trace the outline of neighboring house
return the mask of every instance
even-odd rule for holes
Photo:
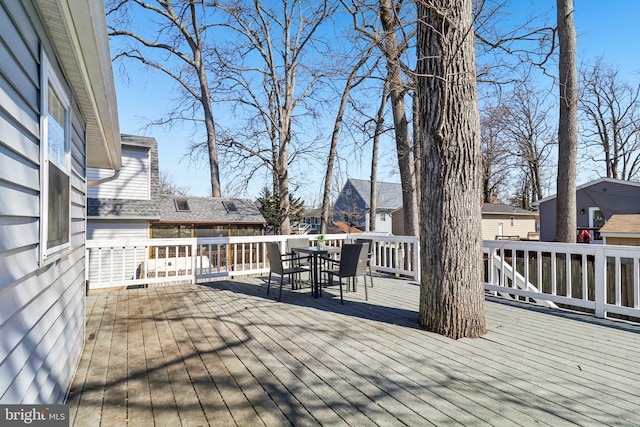
[[[602,178],[576,187],[576,194],[577,236],[585,229],[590,232],[595,241],[600,241],[599,230],[613,214],[640,214],[640,183],[609,178]],[[540,218],[540,241],[551,241],[555,240],[556,220],[556,195],[532,203],[538,207]]]
[[[321,230],[321,222],[322,208],[316,208],[306,212],[304,216],[304,222],[307,227],[306,231],[309,234],[319,234]],[[362,233],[362,230],[354,226],[351,226],[342,221],[330,221],[327,225],[327,234],[344,233]]]
[[[96,185],[90,188],[88,196],[88,239],[208,237],[262,235],[266,222],[253,202],[249,200],[233,198],[219,198],[166,195],[160,194],[157,142],[154,138],[128,135],[122,135],[122,168],[118,176],[111,180]],[[94,180],[105,179],[106,172],[91,168],[88,173]]]
[[[97,184],[89,189],[88,197],[87,232],[88,239],[136,239],[246,236],[262,235],[266,224],[264,218],[252,201],[243,199],[180,196],[160,194],[157,141],[152,138],[122,134],[122,169],[116,177],[98,169],[90,169],[88,175]],[[107,253],[90,256],[90,275],[87,279],[91,288],[93,283],[120,279],[112,273],[125,263],[124,270],[127,277],[140,277],[144,272],[144,259],[148,256],[142,251],[132,248],[122,255],[111,259]],[[114,263],[114,268],[100,268],[107,263]]]
[[[85,220],[87,183],[85,165],[115,171],[120,170],[120,144],[115,91],[107,35],[103,1],[95,0],[0,0],[0,178],[0,404],[64,403],[80,358],[85,340]]]
[[[600,234],[603,238],[604,244],[635,246],[640,246],[640,214],[630,215],[613,215],[600,230]]]
[[[320,233],[321,227],[322,208],[312,209],[306,210],[303,216],[303,222],[305,225],[306,232],[312,234],[316,234]]]
[[[482,210],[482,221],[483,239],[495,239],[499,236],[508,236],[521,239],[531,238],[536,232],[537,213],[530,211],[506,205],[494,204],[484,204]],[[370,181],[365,180],[349,179],[343,188],[334,206],[334,221],[342,221],[347,225],[365,231],[369,231],[370,191]],[[404,235],[404,218],[402,204],[402,186],[398,183],[377,182],[378,201],[375,232],[390,233],[394,235]]]
[[[484,203],[481,210],[482,216],[482,237],[486,240],[501,239],[505,238],[522,239],[532,238],[536,233],[537,212],[527,210],[503,204],[496,204]]]
[[[149,228],[149,222],[160,220],[159,193],[160,193],[157,143],[154,138],[128,135],[122,134],[121,138],[122,144],[122,168],[117,176],[109,175],[109,171],[91,168],[87,169],[88,179],[92,182],[105,181],[89,188],[87,204],[88,208],[87,239],[138,238],[145,239],[150,237]]]
[[[346,183],[340,193],[334,205],[333,212],[333,220],[344,222],[350,227],[355,227],[363,231],[369,231],[371,181],[350,178]],[[393,221],[396,216],[395,212],[402,207],[402,188],[400,183],[377,182],[377,204],[375,224],[375,232],[390,234],[403,234],[404,227],[394,225]],[[402,213],[397,218],[402,219]]]

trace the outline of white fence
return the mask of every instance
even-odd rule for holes
[[[272,240],[280,243],[282,253],[286,250],[286,239],[306,239],[313,245],[317,235],[310,236],[266,236],[215,238],[91,240],[86,242],[86,267],[89,290],[103,289],[152,284],[168,284],[178,282],[189,282],[194,283],[228,277],[267,274],[269,270],[265,243]],[[419,255],[417,237],[394,237],[364,234],[337,234],[327,236],[328,244],[340,246],[345,241],[361,238],[371,239],[373,243],[372,269],[379,271],[406,276],[416,280],[419,276]]]
[[[569,308],[593,313],[597,317],[606,317],[611,314],[640,318],[640,247],[605,245],[547,243],[524,241],[484,241],[485,261],[485,289],[499,295]]]
[[[506,297],[590,312],[601,318],[611,314],[640,318],[640,248],[607,245],[567,244],[524,241],[497,241],[489,240],[484,242],[485,264],[485,290]],[[306,239],[313,245],[317,235],[181,239],[107,240],[89,240],[86,245],[87,280],[91,290],[152,284],[168,284],[178,282],[194,283],[230,277],[265,274],[269,272],[265,242],[274,241],[279,242],[284,253],[287,239]],[[363,234],[337,234],[327,236],[328,244],[340,246],[345,241],[361,238],[372,239],[373,246],[372,268],[376,271],[404,276],[419,281],[419,246],[417,238]]]

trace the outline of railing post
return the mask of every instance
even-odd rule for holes
[[[595,250],[595,257],[594,261],[595,267],[594,281],[595,293],[595,316],[599,318],[606,318],[606,256],[604,251],[604,247],[597,247]]]
[[[414,258],[413,262],[414,266],[414,280],[421,282],[421,271],[420,248],[420,241],[419,237],[415,236],[413,243],[414,248],[413,252]]]
[[[192,277],[192,284],[196,285],[197,281],[197,275],[196,271],[197,267],[197,241],[193,241],[191,245],[191,249]]]

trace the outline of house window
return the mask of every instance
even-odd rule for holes
[[[601,211],[598,207],[589,207],[589,227],[591,228],[598,229],[602,227],[605,223],[605,219]]]
[[[191,232],[192,228],[191,224],[186,225],[160,224],[154,224],[151,228],[151,238],[188,238],[193,237]]]
[[[176,211],[181,212],[188,212],[190,211],[190,207],[187,199],[175,199],[175,203]]]
[[[223,205],[229,214],[229,212],[236,212],[239,210],[233,201],[222,201]]]
[[[385,222],[386,220],[386,215],[385,213],[381,213],[380,216],[380,221]]]
[[[41,112],[41,162],[42,166],[40,195],[41,201],[41,262],[49,261],[59,257],[60,253],[70,247],[70,102],[67,94],[54,72],[44,52],[42,56]]]

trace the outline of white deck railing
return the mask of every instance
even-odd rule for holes
[[[286,239],[306,239],[313,244],[318,235],[295,236],[263,236],[216,238],[160,239],[129,239],[89,240],[86,244],[86,267],[89,290],[125,287],[129,286],[153,284],[168,284],[187,281],[193,283],[201,282],[218,278],[264,274],[269,272],[265,243],[271,241],[280,243],[282,252],[286,251]],[[365,238],[373,240],[372,268],[377,271],[401,275],[417,280],[419,276],[418,239],[413,237],[397,237],[363,234],[336,234],[326,236],[330,245],[341,245],[346,240]]]
[[[526,241],[497,241],[489,240],[484,242],[485,262],[485,290],[502,296],[534,302],[553,307],[558,306],[592,312],[598,317],[615,314],[640,318],[640,248],[604,245],[546,243]],[[152,284],[167,284],[186,281],[194,283],[221,278],[265,274],[269,272],[265,242],[277,241],[285,251],[287,238],[308,239],[313,245],[317,235],[300,236],[270,236],[182,239],[106,240],[89,240],[86,245],[86,267],[89,290]],[[330,245],[341,245],[346,240],[365,238],[373,240],[372,268],[379,272],[401,275],[419,281],[419,245],[416,237],[352,234],[326,235]]]
[[[532,300],[538,303],[545,302],[549,305],[558,305],[568,308],[591,312],[602,318],[614,313],[618,315],[640,318],[640,247],[588,244],[569,244],[522,241],[484,241],[485,261],[485,289],[500,295],[514,298]]]

